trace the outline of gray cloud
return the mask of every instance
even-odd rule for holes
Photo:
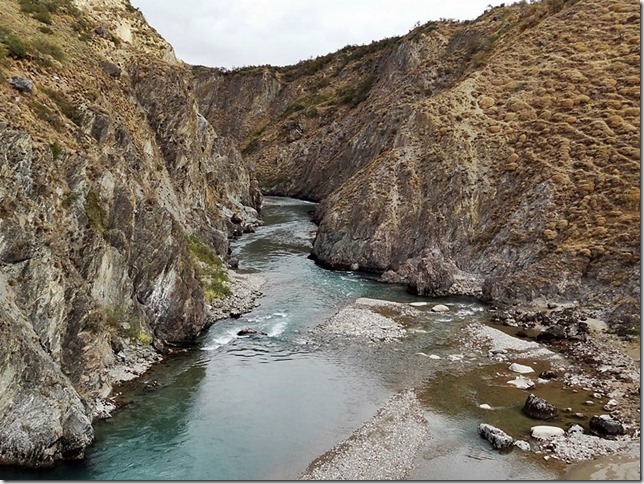
[[[407,33],[417,21],[423,23],[441,18],[472,19],[481,14],[488,4],[497,5],[502,1],[478,0],[446,1],[442,0],[203,0],[132,0],[132,4],[141,9],[149,23],[174,46],[178,57],[189,63],[228,68],[262,64],[285,65],[334,51],[348,44],[362,44],[383,38]]]

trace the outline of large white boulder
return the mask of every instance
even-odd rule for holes
[[[534,373],[534,369],[532,367],[516,363],[512,363],[509,368],[509,370],[515,372],[515,373],[524,374]]]

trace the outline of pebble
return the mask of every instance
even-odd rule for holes
[[[441,359],[441,357],[437,355],[433,354],[431,355],[429,355],[429,357],[430,359],[439,360]]]
[[[427,302],[412,302],[408,305],[415,307],[420,307],[429,305],[429,303]]]
[[[490,405],[486,404],[483,404],[479,405],[479,408],[486,410],[492,410],[492,407]]]
[[[439,304],[440,305],[436,305],[431,308],[431,311],[436,312],[447,312],[449,311],[449,307],[445,305]]]
[[[584,402],[584,405],[588,405],[589,406],[594,405],[594,401],[590,400],[588,400]]]

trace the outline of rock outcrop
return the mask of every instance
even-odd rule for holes
[[[631,328],[639,324],[640,237],[639,232],[639,81],[639,7],[631,1],[546,1],[493,8],[472,22],[430,22],[402,36],[359,47],[349,46],[337,52],[285,68],[255,67],[229,72],[201,67],[194,69],[198,101],[205,116],[239,142],[246,159],[257,166],[258,178],[265,193],[282,194],[322,201],[315,217],[320,224],[312,255],[329,267],[383,272],[386,281],[407,283],[411,291],[429,295],[472,294],[500,303],[528,303],[537,300],[591,302],[600,316]]]
[[[49,13],[49,30],[43,31],[41,22],[13,0],[0,4],[0,166],[0,464],[47,466],[59,459],[80,458],[93,437],[91,421],[97,399],[108,397],[119,372],[111,372],[123,347],[152,346],[162,353],[191,343],[213,318],[230,294],[224,260],[227,255],[231,212],[242,214],[244,223],[251,226],[261,206],[261,195],[233,140],[221,137],[196,108],[190,68],[176,61],[169,45],[147,26],[141,14],[124,0],[89,0],[78,4],[59,2]]]

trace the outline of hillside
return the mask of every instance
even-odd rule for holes
[[[76,5],[67,0],[11,0],[0,3],[0,301],[0,464],[50,465],[59,458],[80,458],[93,437],[91,420],[101,412],[115,382],[135,376],[163,353],[190,343],[201,331],[234,302],[225,264],[229,234],[240,228],[230,222],[231,214],[238,213],[246,225],[255,223],[262,198],[233,141],[220,136],[198,112],[192,90],[190,68],[176,61],[171,47],[149,27],[138,10],[121,0],[86,0]]]
[[[201,111],[214,125],[239,142],[243,154],[256,169],[263,192],[323,201],[315,217],[320,224],[312,255],[331,268],[355,268],[383,273],[383,280],[406,283],[412,291],[428,295],[473,294],[495,303],[575,302],[605,318],[620,332],[639,331],[640,287],[639,5],[630,1],[549,1],[492,8],[472,22],[430,22],[402,36],[358,47],[354,46],[286,68],[252,67],[231,72],[194,67],[196,91]]]

